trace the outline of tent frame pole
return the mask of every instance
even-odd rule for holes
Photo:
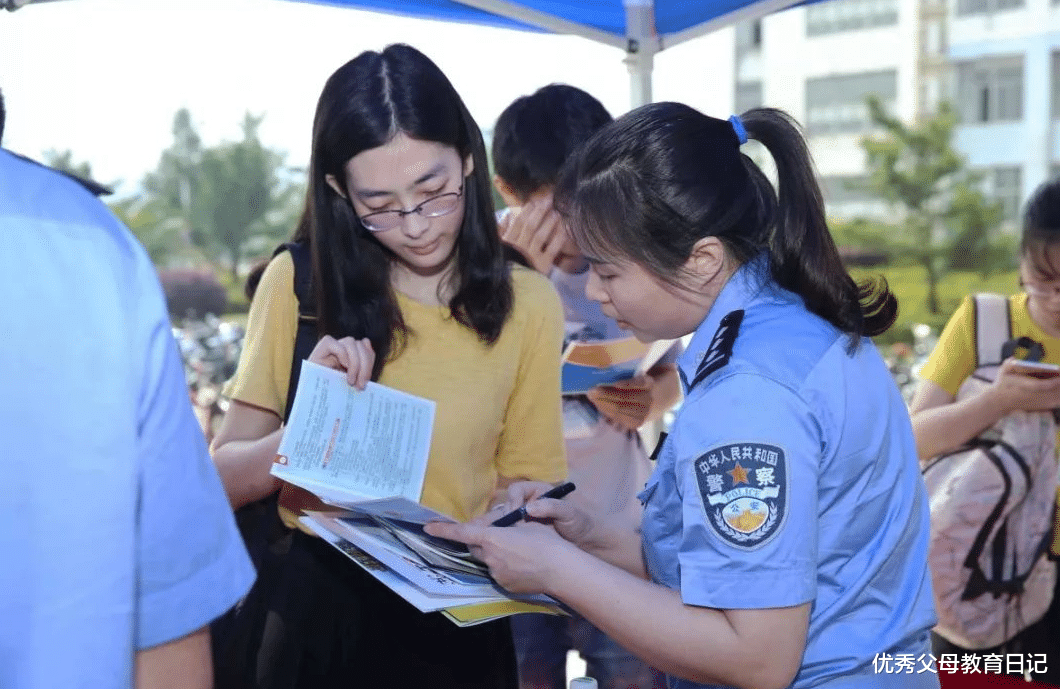
[[[526,7],[513,0],[456,0],[459,4],[518,21],[558,34],[574,35],[624,50],[625,54],[623,61],[627,66],[630,76],[630,104],[635,108],[653,101],[652,75],[655,55],[660,51],[741,21],[757,18],[798,4],[802,0],[761,0],[735,10],[723,16],[671,34],[660,36],[657,32],[654,19],[654,0],[623,0],[627,28],[625,37],[617,36],[597,28],[567,20],[551,14]]]
[[[653,102],[652,75],[654,64],[654,56],[660,49],[660,44],[656,33],[654,19],[654,6],[652,0],[624,0],[626,14],[627,38],[625,63],[628,68],[630,76],[630,95],[631,109]]]

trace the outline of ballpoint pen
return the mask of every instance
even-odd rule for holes
[[[492,526],[502,527],[511,526],[526,517],[526,504],[492,522]],[[565,482],[543,493],[539,498],[548,498],[559,499],[564,497],[575,489],[575,484],[569,482]]]

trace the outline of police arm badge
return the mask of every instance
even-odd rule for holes
[[[787,508],[787,463],[783,449],[774,445],[747,442],[722,445],[709,450],[696,460],[693,467],[707,521],[715,533],[728,545],[748,550],[760,547],[772,539],[784,521]]]

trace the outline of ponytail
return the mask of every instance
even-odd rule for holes
[[[855,283],[844,266],[826,221],[823,198],[814,171],[810,153],[795,121],[783,111],[770,108],[757,108],[744,113],[740,118],[749,138],[757,140],[769,151],[776,165],[778,182],[777,213],[768,241],[773,278],[783,287],[800,295],[809,310],[851,335],[854,345],[860,335],[875,336],[887,330],[894,322],[898,309],[897,300],[882,277]],[[759,187],[759,197],[772,192],[760,187],[771,184],[747,156],[742,156],[753,184]]]
[[[580,246],[600,259],[623,258],[636,262],[658,278],[675,284],[697,241],[709,236],[717,237],[736,261],[742,264],[768,250],[772,277],[782,287],[802,297],[808,309],[850,336],[850,348],[856,347],[861,335],[876,336],[891,326],[897,314],[897,301],[882,278],[857,284],[846,271],[827,226],[823,202],[807,147],[795,122],[781,110],[757,108],[729,121],[715,119],[679,103],[655,103],[636,109],[598,131],[565,165],[553,197]],[[754,162],[739,150],[748,137],[758,140],[773,155],[778,173],[778,191]]]

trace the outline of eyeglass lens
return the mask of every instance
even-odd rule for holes
[[[461,193],[455,192],[449,192],[426,200],[408,211],[398,210],[381,211],[363,216],[361,221],[368,229],[376,231],[388,230],[400,225],[405,216],[415,213],[428,218],[438,217],[448,214],[456,208]]]

